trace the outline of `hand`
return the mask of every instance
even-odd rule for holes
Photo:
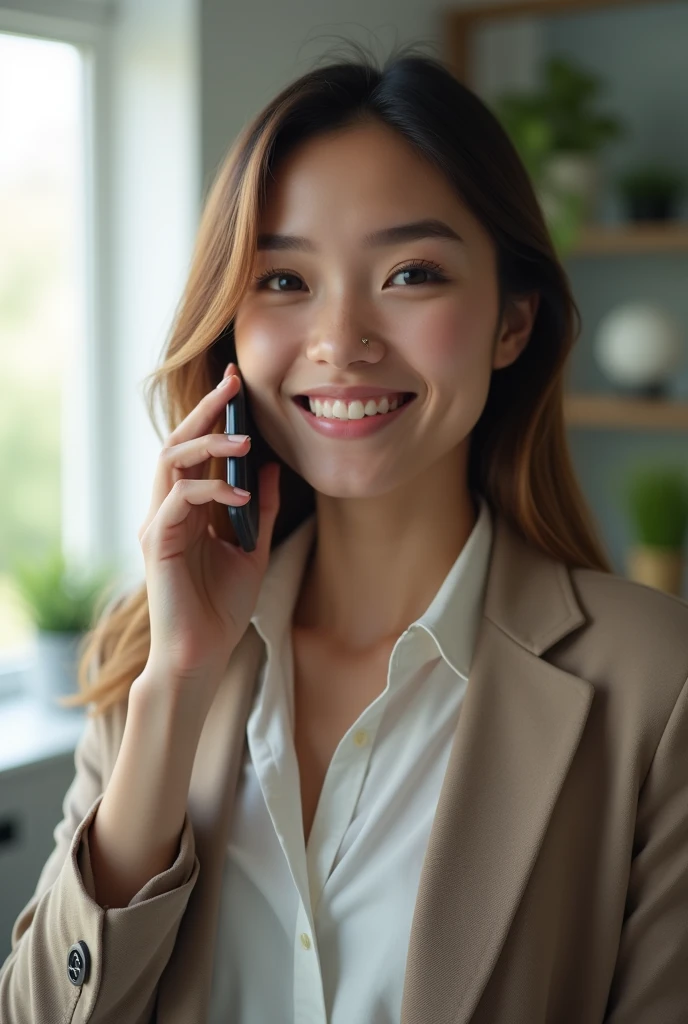
[[[271,463],[260,468],[260,526],[255,550],[250,553],[217,537],[210,522],[209,501],[240,506],[250,500],[222,479],[200,479],[199,467],[209,458],[247,455],[251,439],[208,431],[241,385],[235,364],[229,363],[222,384],[204,397],[167,439],[157,464],[149,513],[138,532],[145,563],[151,635],[149,659],[137,687],[169,690],[171,696],[187,695],[191,704],[205,717],[232,652],[248,626],[269,559],[271,540],[279,505],[279,464]]]

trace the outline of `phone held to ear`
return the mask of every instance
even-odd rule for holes
[[[241,488],[251,493],[250,499],[241,506],[227,506],[231,522],[239,544],[243,550],[249,552],[255,550],[259,526],[259,490],[258,475],[253,449],[242,457],[227,457],[227,482],[232,486]],[[238,393],[226,404],[226,424],[225,431],[228,435],[237,434],[252,434],[246,397],[242,380]]]

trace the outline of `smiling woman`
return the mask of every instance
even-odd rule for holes
[[[540,551],[568,565],[610,570],[571,464],[562,411],[564,369],[577,332],[577,311],[527,175],[502,127],[477,97],[453,78],[439,61],[414,55],[412,46],[377,69],[367,55],[312,71],[286,88],[243,131],[228,154],[205,205],[194,259],[163,362],[147,381],[150,416],[161,397],[172,430],[234,362],[247,392],[251,417],[251,456],[260,471],[271,461],[280,463],[280,506],[271,542],[275,548],[318,507],[319,561],[305,578],[294,621],[315,624],[326,616],[333,634],[353,645],[383,643],[427,604],[475,525],[475,493]],[[79,701],[94,701],[102,711],[121,698],[147,661],[150,641],[145,586],[99,623],[81,661]],[[392,393],[414,396],[412,403],[371,415],[357,406],[338,404],[363,386],[372,398]],[[422,582],[411,594],[394,579],[385,550],[413,551],[415,564],[394,571]],[[366,515],[354,534],[377,538],[377,523],[385,525],[372,557],[339,518],[344,507]],[[235,540],[226,510],[212,501],[206,511],[218,539]],[[127,642],[127,665],[107,655],[126,625],[134,629]],[[200,469],[209,479],[224,479],[225,463],[216,458]],[[367,599],[352,601],[346,580],[367,581]],[[443,510],[441,531],[428,522],[428,509]],[[335,592],[315,582],[324,575],[341,581]],[[98,662],[97,678],[87,679],[87,665]],[[387,580],[383,592],[370,579]]]
[[[140,536],[147,582],[103,613],[83,654],[78,702],[95,704],[53,855],[14,930],[12,955],[0,979],[0,1009],[19,1007],[12,1020],[130,1021],[355,1024],[440,1024],[680,1024],[687,1004],[688,910],[688,605],[612,575],[571,468],[562,413],[563,373],[578,327],[575,307],[525,170],[495,117],[437,61],[407,51],[376,67],[364,54],[313,70],[284,89],[236,139],[207,201],[188,281],[163,361],[147,397],[163,394],[169,425]],[[225,484],[226,459],[253,459],[260,471],[260,534],[251,553],[235,545],[226,508],[252,499]],[[219,437],[241,387],[250,413],[249,437]],[[57,984],[66,935],[76,996]]]

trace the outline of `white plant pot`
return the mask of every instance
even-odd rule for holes
[[[558,153],[548,159],[544,175],[542,207],[553,212],[560,195],[573,195],[582,199],[582,220],[586,222],[593,219],[599,195],[601,174],[599,162],[594,155],[575,153]]]
[[[36,663],[31,675],[31,693],[41,702],[53,708],[64,710],[57,702],[58,697],[73,695],[78,692],[77,679],[78,645],[84,635],[82,631],[58,632],[39,630],[36,639]]]

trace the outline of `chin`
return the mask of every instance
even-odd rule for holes
[[[333,498],[350,499],[372,499],[380,497],[395,491],[399,485],[388,479],[385,475],[378,473],[372,474],[368,472],[357,475],[353,473],[343,473],[341,468],[332,476],[320,473],[297,470],[300,474],[315,491],[322,495]]]

